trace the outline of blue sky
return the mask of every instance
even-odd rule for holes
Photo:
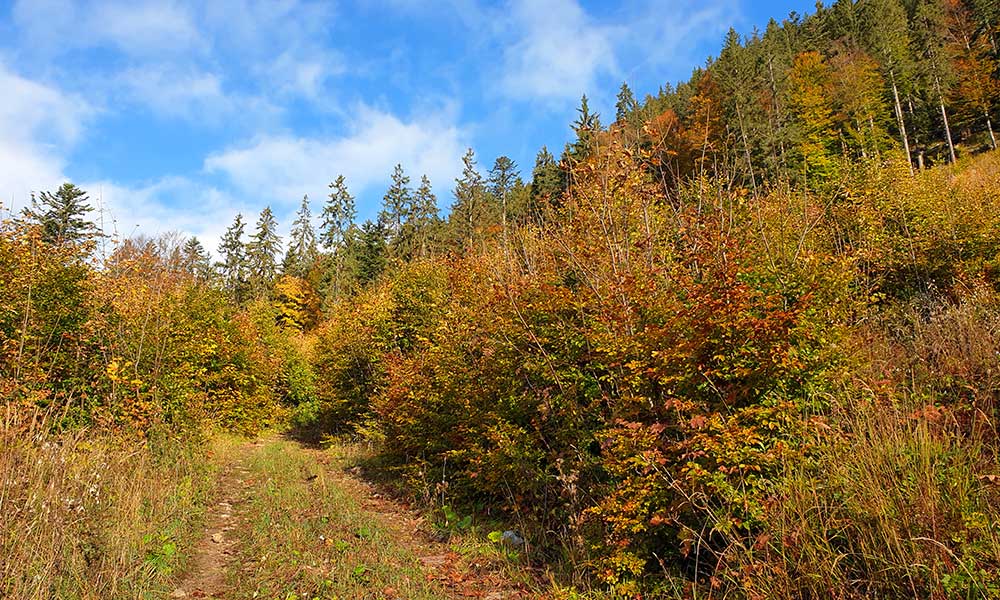
[[[589,95],[592,107],[608,118],[613,112],[614,97],[623,79],[641,96],[666,83],[688,78],[692,69],[716,53],[729,26],[744,34],[792,11],[811,12],[815,2],[728,0],[626,0],[618,3],[575,0],[484,2],[473,0],[359,0],[355,2],[284,0],[22,0],[0,3],[0,200],[8,211],[25,205],[32,190],[51,189],[68,179],[89,190],[106,228],[123,236],[175,232],[202,237],[210,251],[238,211],[252,222],[265,204],[273,207],[285,230],[304,193],[318,213],[328,182],[342,172],[357,198],[360,218],[375,216],[394,164],[401,163],[414,182],[427,173],[445,210],[467,146],[475,149],[484,173],[499,154],[511,156],[527,177],[543,143],[557,154],[567,140],[581,93]]]

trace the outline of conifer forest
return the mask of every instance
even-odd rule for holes
[[[233,216],[215,248],[184,234],[119,236],[94,216],[99,191],[71,182],[35,192],[16,210],[0,206],[0,597],[14,600],[208,598],[300,600],[361,598],[740,599],[1000,599],[1000,151],[1000,4],[995,0],[836,0],[743,34],[732,29],[688,79],[643,91],[622,82],[612,114],[599,114],[582,95],[564,148],[540,148],[532,165],[467,149],[453,183],[396,165],[376,215],[363,220],[351,179],[331,163],[326,197],[303,197],[291,223],[267,205]]]

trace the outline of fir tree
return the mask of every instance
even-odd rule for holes
[[[409,187],[410,179],[405,173],[401,165],[397,163],[391,176],[391,184],[383,198],[383,205],[379,215],[379,220],[389,238],[399,235],[403,225],[408,218],[412,201],[412,193]]]
[[[320,240],[324,248],[332,251],[332,272],[325,275],[328,282],[325,286],[325,295],[329,298],[338,299],[345,288],[345,283],[354,235],[357,230],[354,221],[356,214],[354,199],[348,191],[344,175],[340,175],[328,186],[331,190],[322,213],[322,227]]]
[[[357,280],[360,285],[367,285],[377,280],[385,268],[387,261],[386,233],[380,223],[367,220],[360,228],[356,254],[357,274]]]
[[[530,193],[532,210],[538,218],[542,211],[542,205],[556,202],[564,189],[564,179],[562,170],[556,162],[553,156],[544,145],[536,156],[535,165],[532,172],[532,180]]]
[[[590,111],[587,95],[582,95],[581,104],[577,110],[578,116],[572,127],[577,139],[569,146],[568,155],[575,160],[580,160],[590,155],[596,143],[596,136],[601,128],[599,115]]]

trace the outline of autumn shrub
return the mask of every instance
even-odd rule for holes
[[[523,226],[466,253],[391,271],[382,281],[337,308],[318,336],[316,367],[321,397],[344,413],[329,413],[336,424],[365,422],[384,437],[383,457],[425,499],[465,507],[525,531],[535,557],[569,559],[621,596],[666,594],[673,588],[754,598],[970,595],[992,593],[995,577],[993,465],[996,459],[996,204],[1000,187],[993,155],[912,176],[892,153],[862,162],[819,190],[801,190],[778,180],[749,191],[721,179],[700,178],[665,189],[648,174],[657,158],[603,135],[599,149],[573,167],[570,189],[536,224]]]
[[[480,253],[439,263],[447,278],[413,290],[414,271],[403,272],[348,308],[381,319],[361,318],[366,336],[333,321],[321,335],[319,352],[344,365],[376,365],[384,381],[365,390],[350,388],[359,398],[371,398],[371,409],[386,439],[385,454],[424,495],[477,506],[520,525],[543,554],[561,551],[625,593],[634,579],[667,563],[672,570],[712,571],[698,562],[720,538],[701,535],[706,504],[727,515],[718,527],[744,532],[761,528],[766,496],[788,463],[803,459],[809,452],[804,439],[816,380],[832,357],[820,351],[824,337],[836,337],[828,309],[815,307],[814,297],[834,298],[844,290],[813,291],[818,282],[847,281],[847,277],[806,276],[825,267],[842,269],[835,260],[777,274],[734,234],[734,219],[752,222],[740,196],[716,189],[718,204],[673,211],[654,182],[632,164],[627,150],[618,145],[584,165],[548,230],[526,229]],[[353,384],[349,369],[326,370],[329,381]]]
[[[0,398],[19,405],[43,407],[59,421],[79,421],[88,418],[85,412],[73,410],[73,405],[81,402],[76,387],[88,376],[80,368],[81,346],[88,318],[90,289],[86,247],[53,246],[43,243],[40,230],[8,224],[0,228]]]
[[[386,361],[394,355],[411,352],[425,345],[438,321],[437,316],[443,305],[443,269],[434,262],[426,261],[401,265],[392,280],[365,290],[353,301],[335,305],[331,316],[316,332],[316,346],[312,365],[316,380],[316,396],[319,403],[317,416],[333,429],[343,429],[345,425],[356,426],[370,415],[370,401],[384,389],[386,377]]]
[[[858,171],[854,180],[847,184],[847,199],[835,209],[839,217],[829,225],[838,229],[844,248],[857,262],[860,276],[859,281],[880,297],[904,300],[920,294],[944,292],[984,278],[996,285],[998,272],[996,264],[1000,240],[1000,154],[990,153],[968,159],[967,163],[924,171],[910,178],[905,163],[872,164]]]
[[[213,424],[252,431],[274,422],[279,373],[286,362],[268,348],[279,343],[273,312],[262,319],[232,306],[222,292],[193,275],[179,260],[174,240],[129,240],[117,246],[104,263],[98,263],[86,245],[46,244],[32,227],[9,225],[0,233],[0,271],[4,282],[0,307],[0,387],[5,403],[33,414],[35,408],[44,408],[45,422],[55,429],[89,426],[141,435],[160,424],[177,430]]]

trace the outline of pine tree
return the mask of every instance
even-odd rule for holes
[[[269,294],[277,276],[277,268],[276,257],[281,247],[280,238],[277,234],[277,222],[269,206],[260,213],[255,232],[250,236],[250,240],[246,246],[249,285],[254,297],[263,297]]]
[[[219,252],[222,258],[222,262],[218,264],[223,280],[223,284],[233,302],[240,303],[246,299],[247,271],[247,264],[246,249],[242,240],[245,229],[242,214],[237,214],[231,226],[226,230],[219,247]]]
[[[307,194],[303,199],[290,233],[289,243],[283,268],[284,273],[304,279],[318,259],[318,251],[315,232],[311,222],[311,213]]]
[[[387,253],[386,234],[380,223],[367,220],[360,228],[356,258],[358,283],[363,286],[375,282],[385,269],[387,262]]]
[[[32,193],[32,207],[24,211],[27,218],[41,226],[43,239],[48,243],[59,244],[74,244],[95,238],[99,233],[93,222],[85,218],[93,209],[88,203],[89,199],[86,192],[71,183],[65,183],[54,193],[43,191],[37,197]]]

